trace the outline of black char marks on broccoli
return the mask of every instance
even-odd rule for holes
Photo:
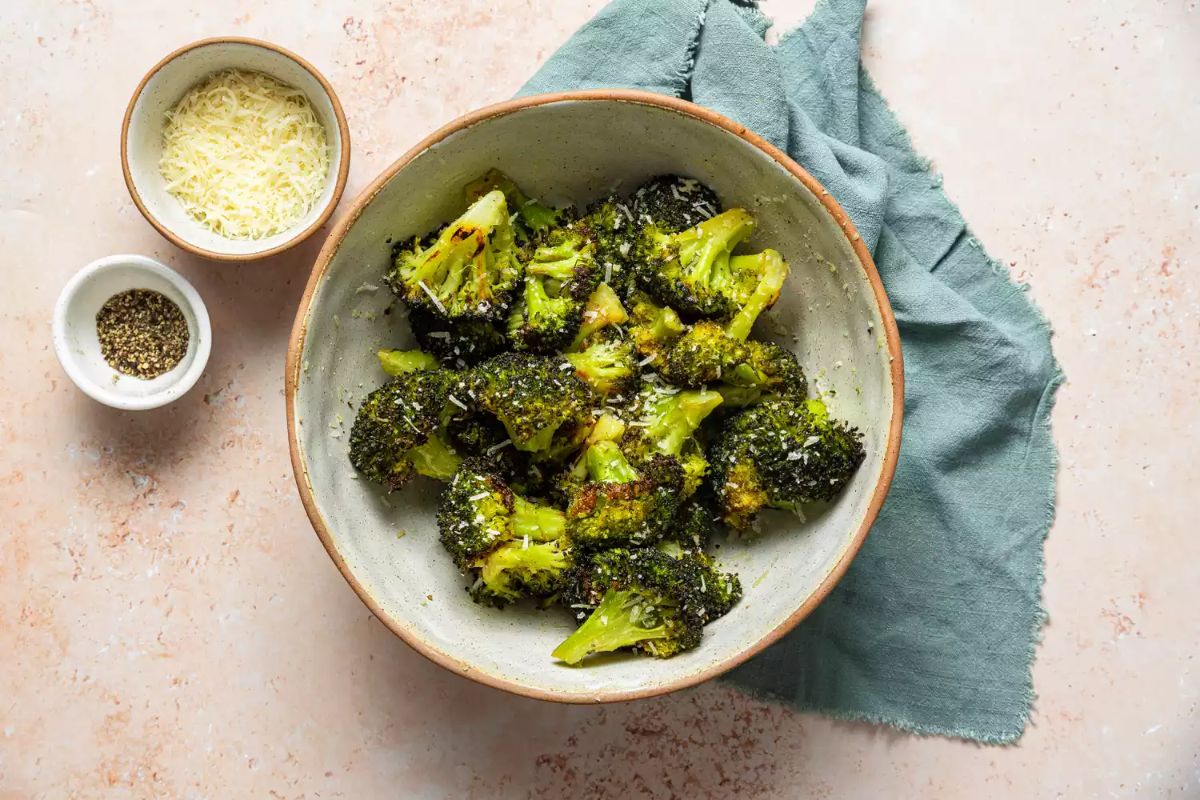
[[[500,352],[505,346],[505,336],[492,321],[479,319],[448,320],[436,312],[414,307],[409,310],[409,322],[414,335],[423,350],[435,356],[443,365],[460,369],[476,364]]]
[[[567,511],[569,534],[574,544],[587,550],[648,544],[660,539],[667,531],[678,510],[683,480],[682,468],[676,459],[660,455],[651,456],[635,470],[613,441],[600,441],[590,446],[585,457],[589,477],[573,496]]]
[[[521,450],[532,452],[544,450],[552,444],[556,432],[564,426],[584,420],[589,414],[594,398],[589,388],[577,378],[569,364],[559,359],[508,352],[485,361],[470,372],[468,382],[470,399],[479,407],[494,415],[506,428],[514,446]]]
[[[802,504],[833,499],[846,485],[864,459],[862,435],[858,430],[830,417],[823,401],[770,398],[732,418],[712,446],[712,487],[718,510],[724,523],[737,530],[751,529],[759,511],[766,507],[797,511]]]
[[[471,458],[464,462],[443,494],[438,512],[440,540],[457,565],[473,581],[468,590],[477,603],[502,606],[524,597],[546,598],[560,589],[571,562],[569,549],[564,537],[565,519],[562,511],[524,498],[512,491],[493,463],[485,459]]]
[[[499,190],[504,194],[510,214],[515,218],[518,239],[525,243],[532,241],[569,219],[572,211],[567,208],[558,208],[546,205],[528,196],[516,183],[500,170],[493,168],[477,179],[464,187],[465,200],[471,204],[490,191]]]
[[[413,240],[395,250],[394,264],[386,279],[393,291],[412,307],[424,308],[448,320],[471,319],[497,320],[506,317],[512,295],[522,275],[519,251],[504,194],[498,190],[481,196],[458,218],[447,225],[433,237]]]
[[[640,228],[631,204],[615,195],[610,195],[591,205],[582,217],[571,224],[571,229],[580,231],[594,243],[595,257],[602,275],[602,280],[612,288],[619,298],[625,299],[634,289],[635,271],[631,260],[639,240]]]
[[[716,192],[697,179],[673,175],[662,175],[652,179],[637,189],[633,195],[635,215],[640,224],[650,223],[667,232],[677,232],[694,226],[718,214],[722,210]]]
[[[655,548],[617,548],[591,555],[569,571],[562,599],[583,622],[576,631],[556,648],[552,656],[570,665],[578,664],[590,655],[632,648],[663,659],[699,645],[705,624],[725,613],[741,594],[735,577],[718,572],[707,559],[687,553],[671,554]]]

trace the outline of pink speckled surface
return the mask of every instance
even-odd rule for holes
[[[0,263],[5,281],[0,323],[0,799],[47,797],[772,797],[1200,797],[1200,552],[1197,450],[1200,338],[1200,104],[1200,11],[1194,2],[945,4],[934,0],[879,0],[871,7],[866,63],[982,239],[1032,292],[1057,329],[1056,346],[1068,376],[1053,416],[1062,457],[1059,516],[1047,545],[1047,626],[1034,669],[1038,695],[1031,726],[1018,746],[999,750],[828,720],[754,702],[718,684],[626,707],[582,708],[537,704],[475,685],[430,665],[375,622],[339,576],[307,524],[289,473],[283,414],[282,361],[292,315],[319,240],[259,265],[227,266],[192,260],[167,244],[138,216],[123,187],[117,155],[120,115],[140,75],[169,49],[206,35],[239,34],[272,39],[314,61],[339,90],[355,139],[348,198],[420,136],[467,109],[506,97],[601,3],[540,0],[393,2],[218,0],[194,6],[148,2],[7,0],[0,13]],[[59,287],[85,261],[120,250],[146,253],[182,270],[207,300],[216,334],[209,369],[191,394],[167,409],[139,414],[116,413],[87,400],[62,374],[50,345],[50,312]],[[809,4],[775,1],[763,6],[782,22],[796,22]]]

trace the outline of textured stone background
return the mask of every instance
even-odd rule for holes
[[[1031,727],[1017,748],[985,748],[804,715],[750,700],[719,684],[620,708],[571,708],[510,697],[443,672],[411,651],[373,620],[336,572],[309,527],[293,487],[285,438],[281,375],[289,324],[321,236],[289,255],[243,267],[187,258],[153,233],[128,200],[117,161],[120,115],[141,74],[168,50],[204,35],[239,34],[275,40],[315,61],[339,90],[353,128],[354,150],[348,198],[420,136],[468,109],[507,97],[601,3],[540,0],[401,2],[215,0],[202,4],[66,0],[7,0],[0,10],[0,415],[0,797],[652,797],[1200,797],[1200,554],[1196,414],[1199,400],[1200,103],[1200,13],[1195,2],[943,2],[878,0],[869,14],[866,63],[986,245],[1032,292],[1057,329],[1056,347],[1069,377],[1053,417],[1062,455],[1059,516],[1049,541],[1046,598],[1050,619],[1034,668],[1038,697]],[[80,265],[113,251],[149,253],[186,273],[207,300],[215,330],[212,360],[196,390],[166,410],[122,415],[89,401],[63,376],[50,347],[50,312],[59,288]],[[783,24],[800,20],[809,3],[776,0],[763,6]]]

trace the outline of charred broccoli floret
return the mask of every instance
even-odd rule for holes
[[[594,243],[596,259],[604,276],[603,280],[611,286],[619,297],[625,298],[634,288],[635,271],[631,259],[639,238],[640,229],[631,205],[615,195],[611,195],[591,205],[582,217],[570,225],[573,229],[581,231]]]
[[[623,451],[629,454],[634,463],[642,464],[658,456],[670,457],[678,461],[682,474],[681,496],[686,498],[696,491],[708,470],[708,462],[694,434],[706,417],[722,404],[722,396],[717,392],[704,390],[666,391],[654,386],[647,386],[638,396],[630,408],[630,419],[621,443]]]
[[[807,381],[802,369],[793,354],[774,343],[754,340],[743,342],[728,336],[720,326],[710,321],[700,321],[690,327],[687,333],[676,342],[667,355],[662,371],[665,378],[673,384],[692,387],[720,384],[719,389],[736,405],[747,405],[768,394],[778,394],[801,398],[807,393]],[[735,388],[754,391],[734,392]]]
[[[682,231],[672,233],[650,222],[643,227],[635,256],[639,283],[657,299],[681,311],[701,316],[729,316],[736,313],[749,297],[760,278],[761,267],[753,258],[736,261],[731,252],[755,230],[754,218],[743,209],[731,209]]]
[[[405,374],[387,383],[370,393],[361,404],[351,430],[349,455],[352,465],[369,479],[393,490],[401,488],[414,472],[447,481],[458,467],[461,458],[447,437],[443,426],[446,419],[448,398],[456,382],[454,374],[442,370],[422,370]]]
[[[570,365],[558,359],[509,352],[501,354],[475,367],[468,376],[469,395],[475,404],[495,416],[505,427],[514,446],[520,450],[533,452],[545,450],[551,445],[557,431],[567,425],[579,422],[588,416],[593,397],[587,386],[576,377]]]
[[[606,283],[602,283],[589,295],[584,308],[581,324],[571,344],[567,349],[571,352],[579,352],[594,341],[593,337],[611,326],[621,325],[628,320],[628,314],[614,290]]]
[[[707,501],[694,497],[682,505],[672,526],[670,536],[665,542],[674,543],[682,549],[691,552],[704,552],[716,530],[717,517]]]
[[[858,430],[830,417],[823,401],[771,398],[744,411],[729,421],[712,447],[713,489],[721,519],[732,528],[742,530],[752,527],[758,512],[765,507],[797,511],[803,503],[832,500],[846,485],[864,458],[862,436]]]
[[[503,318],[522,273],[517,244],[503,191],[491,191],[479,198],[458,218],[440,230],[432,241],[415,239],[407,245],[397,248],[393,268],[385,278],[393,291],[411,306],[434,312],[449,320],[470,319],[494,320]]]
[[[560,349],[570,342],[579,328],[583,313],[583,304],[566,295],[552,296],[547,292],[546,279],[535,275],[526,274],[524,290],[507,321],[507,337],[514,350],[541,353],[551,353]]]
[[[585,457],[588,479],[574,495],[567,510],[569,535],[577,546],[589,550],[645,544],[661,538],[673,519],[678,508],[683,477],[679,462],[666,456],[653,456],[638,468],[633,467],[613,441],[599,441],[588,448]]]
[[[559,509],[524,499],[511,490],[491,462],[472,457],[464,462],[443,494],[438,512],[440,541],[462,571],[475,580],[468,589],[476,602],[501,606],[525,596],[545,598],[560,590],[570,561],[570,551],[564,538],[565,516]]]
[[[651,296],[642,291],[638,290],[632,293],[629,299],[630,306],[629,319],[626,332],[640,356],[651,359],[655,364],[663,364],[670,347],[685,332],[685,326],[675,311],[669,307],[658,305]]]
[[[606,396],[623,395],[636,386],[639,370],[637,356],[630,340],[613,337],[597,340],[581,352],[564,354],[567,360],[575,370],[576,375],[598,393]]]
[[[654,178],[636,190],[633,195],[635,216],[640,224],[654,224],[661,230],[667,232],[678,232],[694,226],[716,215],[721,209],[716,193],[710,188],[698,180],[674,175],[662,175]]]
[[[581,303],[585,302],[601,281],[602,273],[595,257],[595,244],[576,228],[559,228],[548,232],[534,252],[526,265],[527,274],[539,276],[552,282],[550,286],[555,296],[564,296]]]
[[[705,624],[724,614],[741,595],[737,577],[718,572],[707,559],[685,552],[674,556],[655,548],[617,549],[597,553],[569,571],[562,601],[583,620],[578,629],[555,649],[551,655],[568,664],[578,664],[589,655],[629,648],[663,659],[699,645]]]
[[[436,312],[429,312],[423,309],[411,308],[408,317],[411,329],[422,350],[433,355],[445,366],[460,369],[475,364],[501,351],[506,345],[504,334],[492,321],[477,319],[460,319],[451,321]]]
[[[518,185],[502,172],[494,168],[489,170],[482,176],[464,187],[466,202],[472,203],[489,192],[499,190],[505,195],[509,212],[513,216],[518,238],[526,242],[564,222],[570,215],[570,210],[557,208],[545,205],[525,194]]]

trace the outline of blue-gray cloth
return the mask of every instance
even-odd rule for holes
[[[1040,604],[1044,539],[1053,517],[1056,456],[1047,421],[1061,373],[1051,352],[1049,327],[1021,289],[988,257],[862,68],[858,56],[865,0],[822,0],[807,22],[771,47],[763,38],[769,22],[754,6],[729,0],[616,0],[576,33],[521,90],[521,95],[582,88],[633,87],[689,99],[731,117],[787,151],[838,199],[871,249],[899,324],[906,370],[905,414],[902,452],[890,495],[865,545],[836,590],[793,633],[725,678],[740,687],[839,717],[887,723],[911,731],[1000,743],[1020,737],[1032,703],[1031,662],[1043,617]]]

